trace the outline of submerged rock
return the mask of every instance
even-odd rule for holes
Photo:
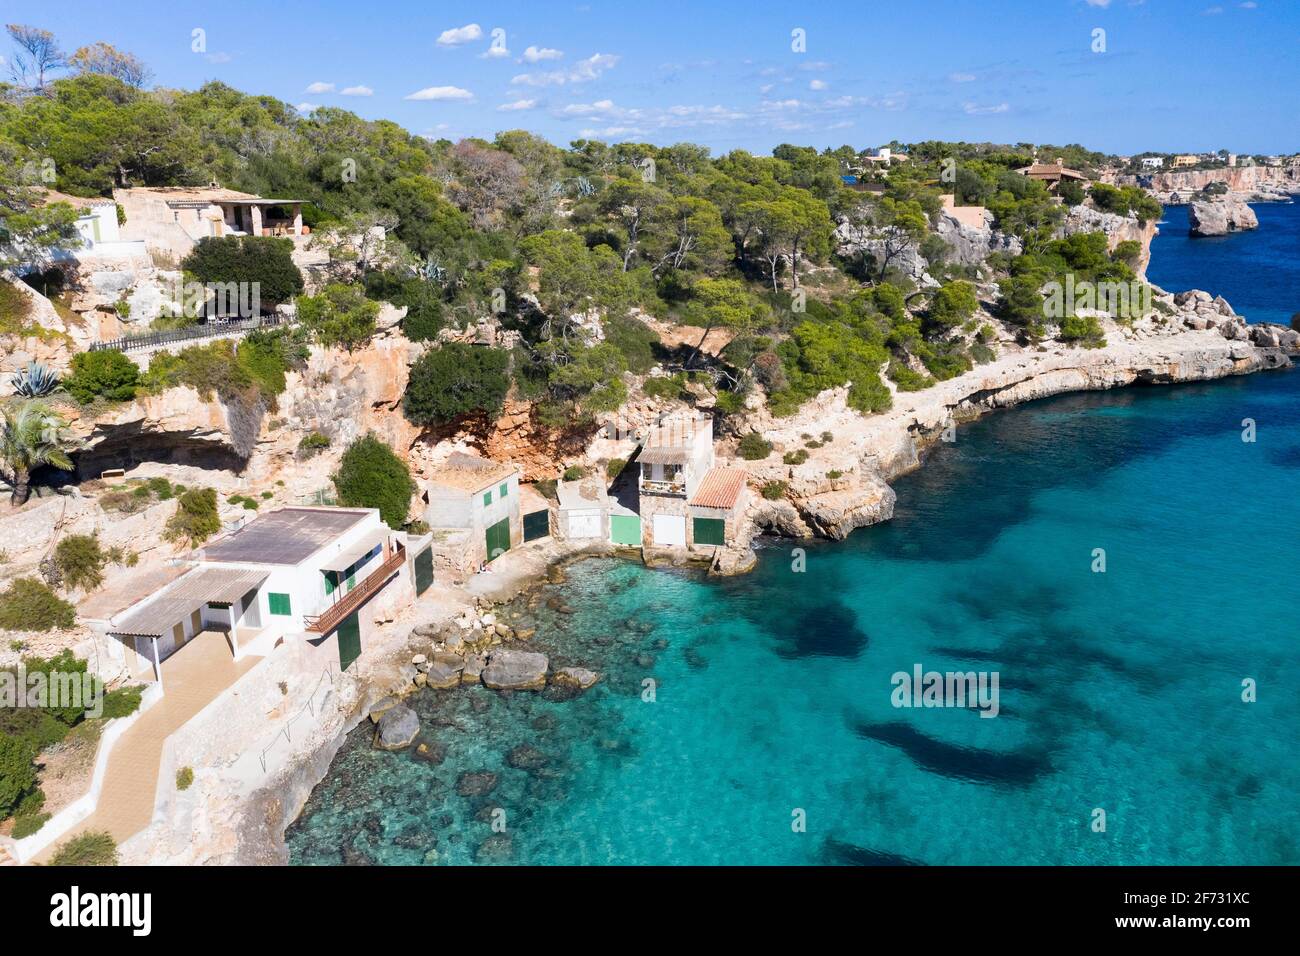
[[[456,789],[457,794],[463,797],[480,797],[489,794],[496,788],[498,781],[498,775],[494,772],[485,770],[464,772],[457,778]]]
[[[549,763],[549,757],[538,749],[528,744],[522,744],[512,749],[507,755],[506,761],[509,766],[516,769],[530,770],[537,770]]]
[[[449,749],[446,743],[422,737],[416,742],[413,753],[417,759],[435,765],[440,765],[446,758]]]
[[[399,704],[384,712],[378,721],[373,745],[379,749],[391,751],[401,750],[411,745],[420,731],[419,719],[415,711],[404,705]]]
[[[501,690],[539,690],[545,686],[549,662],[545,654],[507,649],[497,649],[490,654],[487,666],[482,670],[481,678],[484,684],[491,688]]]
[[[475,861],[481,863],[499,863],[508,862],[513,856],[512,836],[507,833],[493,833],[475,850]]]

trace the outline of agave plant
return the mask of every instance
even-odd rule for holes
[[[11,403],[4,406],[0,423],[0,460],[8,471],[12,481],[11,505],[19,506],[29,498],[31,471],[38,466],[49,465],[65,470],[71,470],[73,465],[68,455],[73,443],[64,435],[65,420],[50,406],[41,400],[29,399],[20,403]]]
[[[16,395],[26,398],[37,398],[47,396],[56,390],[60,384],[58,376],[42,363],[33,361],[28,363],[25,369],[21,369],[10,378]]]

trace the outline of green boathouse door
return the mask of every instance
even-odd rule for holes
[[[510,536],[509,519],[505,518],[486,528],[486,537],[487,559],[490,561],[501,554],[510,549]]]
[[[523,521],[524,540],[526,542],[549,536],[550,532],[549,522],[551,517],[548,509],[524,514]]]
[[[417,554],[414,560],[414,583],[417,596],[423,594],[433,582],[434,578],[432,554],[432,548],[430,547]]]
[[[695,545],[725,545],[725,522],[720,519],[694,517],[693,522],[693,533]]]
[[[361,655],[361,642],[359,621],[357,613],[353,612],[342,621],[337,629],[340,669],[344,671]]]
[[[642,540],[641,517],[634,515],[610,515],[610,521],[611,539],[612,543],[640,547]]]

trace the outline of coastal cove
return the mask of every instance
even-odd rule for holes
[[[1300,720],[1284,703],[1300,675],[1292,645],[1288,594],[1268,582],[1300,560],[1300,542],[1286,532],[1282,506],[1300,492],[1300,369],[1202,382],[1061,394],[1019,404],[960,426],[955,443],[932,443],[921,467],[893,479],[893,518],[837,541],[760,538],[755,571],[733,579],[603,557],[578,561],[496,610],[515,626],[536,627],[528,649],[546,652],[553,668],[576,665],[601,672],[601,682],[573,699],[475,687],[419,691],[406,701],[419,714],[426,753],[377,751],[369,720],[352,729],[284,840],[292,863],[779,864],[1300,864],[1300,773],[1291,756]],[[1294,206],[1260,204],[1260,231],[1211,240],[1187,240],[1167,209],[1150,276],[1163,287],[1238,296],[1232,260],[1289,240],[1269,212],[1297,221]],[[998,717],[984,720],[976,708],[896,708],[891,677],[916,668],[999,674]],[[1061,389],[1011,389],[1006,404],[1094,382],[1072,374]],[[1185,255],[1208,255],[1193,278],[1177,279]],[[1287,321],[1280,308],[1262,315],[1242,306],[1251,321]],[[1242,680],[1258,683],[1257,702],[1242,702]],[[1255,442],[1243,441],[1243,420],[1256,422]],[[1091,829],[1098,808],[1106,813],[1106,832]]]
[[[475,689],[422,692],[412,699],[428,735],[446,747],[441,764],[371,749],[368,722],[354,730],[286,838],[292,861],[644,863],[913,862],[932,863],[1294,863],[1300,860],[1300,815],[1290,797],[1300,783],[1288,752],[1300,728],[1281,702],[1300,673],[1288,648],[1290,611],[1283,592],[1261,584],[1300,558],[1300,546],[1280,529],[1277,505],[1300,490],[1300,375],[1286,371],[1209,383],[1060,396],[987,417],[961,429],[956,444],[936,446],[923,468],[898,480],[895,519],[836,543],[801,542],[807,571],[792,573],[791,541],[766,546],[753,575],[721,581],[606,559],[581,562],[533,601],[537,649],[605,674],[595,688],[568,702]],[[992,721],[965,710],[895,710],[889,676],[917,664],[938,670],[1000,671],[1002,712]],[[1240,422],[1249,416],[1259,423],[1258,442],[1242,442]],[[1259,681],[1259,702],[1241,703],[1244,677]],[[1105,835],[1088,829],[1098,806],[1109,814]],[[504,809],[507,833],[493,836],[492,810]],[[807,812],[808,833],[790,831],[794,811]],[[1097,547],[1107,549],[1107,572],[1090,570]],[[640,698],[647,676],[657,681],[654,704]]]
[[[1193,238],[1188,235],[1188,205],[1166,205],[1158,234],[1153,241],[1148,280],[1167,290],[1202,288],[1231,302],[1235,311],[1253,323],[1267,321],[1286,325],[1300,309],[1300,202],[1251,203],[1260,225],[1257,231],[1210,238]]]

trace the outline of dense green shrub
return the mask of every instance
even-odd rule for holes
[[[747,460],[763,460],[772,453],[772,443],[766,440],[758,432],[749,432],[739,440],[738,451],[741,457]]]
[[[585,477],[587,472],[584,467],[577,465],[573,465],[566,468],[562,475],[563,480],[568,481],[572,481],[579,480]]]
[[[13,839],[20,840],[39,831],[51,817],[51,813],[43,813],[21,814],[16,816],[11,835]]]
[[[422,355],[411,368],[406,392],[403,399],[403,409],[408,419],[416,424],[427,425],[449,422],[462,415],[473,413],[493,415],[499,412],[510,385],[508,373],[509,355],[504,351],[459,343],[450,343]]]
[[[675,375],[648,378],[641,389],[647,396],[660,399],[675,399],[681,397],[685,392],[686,377],[680,373]]]
[[[768,500],[780,500],[785,494],[787,487],[787,483],[783,481],[775,480],[764,483],[761,487],[761,493],[764,498]]]
[[[104,694],[101,718],[106,719],[125,717],[133,713],[139,708],[143,691],[141,687],[133,685],[118,688]]]
[[[1105,345],[1105,339],[1104,334],[1096,317],[1092,316],[1083,317],[1072,315],[1064,317],[1061,323],[1060,334],[1061,340],[1068,342],[1077,343],[1087,348],[1097,348]]]
[[[104,831],[91,831],[80,835],[62,844],[51,859],[51,866],[115,866],[119,863],[117,847],[111,835]]]
[[[261,311],[268,311],[276,305],[288,302],[302,292],[304,285],[302,275],[292,260],[293,244],[291,239],[272,237],[207,237],[200,240],[194,249],[181,263],[182,269],[203,283],[256,283]]]
[[[346,507],[370,507],[379,509],[382,519],[391,528],[400,528],[405,524],[412,497],[417,489],[406,462],[395,454],[389,446],[371,432],[351,444],[342,456],[339,469],[332,477],[337,490],[339,504]]]
[[[213,488],[188,489],[178,498],[176,510],[165,525],[163,535],[166,540],[185,543],[188,547],[196,547],[221,530],[221,522],[218,514],[216,492]]]
[[[314,431],[303,436],[300,440],[298,447],[301,457],[312,457],[320,451],[330,446],[330,439],[322,433]]]
[[[792,452],[786,452],[783,456],[783,462],[787,465],[800,465],[807,461],[809,456],[805,449],[799,449]]]
[[[33,761],[37,751],[29,742],[7,734],[0,734],[0,818],[7,817],[18,806],[21,799],[31,790],[36,780],[36,770]]]
[[[655,348],[661,343],[658,334],[643,322],[631,316],[625,315],[614,315],[607,318],[604,323],[605,341],[615,347],[623,355],[628,370],[637,374],[645,374],[655,363]]]
[[[140,375],[138,367],[119,350],[98,350],[78,353],[72,357],[70,374],[64,379],[64,389],[79,402],[85,405],[98,397],[113,401],[128,401],[134,398]]]
[[[61,599],[44,583],[34,578],[26,577],[14,580],[6,590],[0,594],[0,629],[44,631],[72,628],[75,623],[75,609],[71,604]]]
[[[366,343],[375,333],[379,304],[366,298],[360,287],[331,282],[316,296],[301,297],[297,302],[298,316],[302,326],[310,332],[319,343],[328,346],[340,346],[350,351]]]
[[[60,540],[56,546],[54,554],[55,565],[61,572],[66,588],[90,590],[98,586],[103,580],[102,571],[108,560],[100,545],[97,534],[84,535],[69,535]]]
[[[623,471],[627,464],[627,460],[620,458],[614,458],[609,461],[606,466],[606,476],[609,481],[612,481]]]
[[[179,769],[176,774],[176,787],[178,791],[185,791],[193,784],[194,778],[194,773],[192,767],[186,766]]]

